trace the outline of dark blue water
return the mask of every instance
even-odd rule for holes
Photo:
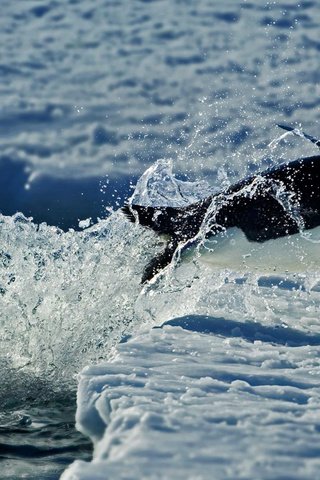
[[[2,412],[0,416],[0,478],[11,480],[23,478],[28,480],[43,479],[57,480],[65,468],[75,459],[89,460],[91,456],[91,443],[76,430],[74,425],[75,403],[70,404],[53,402],[47,402],[40,406]]]
[[[120,179],[113,178],[109,179],[103,176],[71,177],[60,177],[43,173],[38,175],[29,184],[30,166],[26,161],[15,161],[5,156],[0,159],[0,212],[4,215],[13,215],[17,212],[21,212],[27,217],[32,217],[35,224],[44,222],[49,225],[56,226],[64,230],[72,229],[79,230],[79,221],[90,218],[92,223],[96,223],[99,218],[105,218],[109,213],[106,208],[117,209],[132,193],[131,185],[136,181],[134,176],[124,176]]]

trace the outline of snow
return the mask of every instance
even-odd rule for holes
[[[298,328],[270,326],[266,327],[258,322],[233,322],[223,318],[207,317],[194,315],[175,319],[160,328],[146,330],[117,346],[117,351],[112,361],[85,368],[79,376],[77,427],[95,443],[92,463],[77,461],[62,475],[62,480],[105,479],[113,478],[126,479],[148,478],[153,479],[211,479],[257,478],[266,479],[284,478],[297,479],[316,478],[320,467],[318,440],[320,396],[318,379],[320,372],[320,335],[303,332]]]

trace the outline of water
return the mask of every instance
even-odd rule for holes
[[[74,459],[81,458],[85,460],[89,460],[92,448],[88,440],[75,430],[74,423],[75,406],[68,403],[48,402],[38,407],[32,405],[28,406],[25,404],[23,409],[2,411],[0,418],[1,423],[0,432],[0,442],[1,478],[13,480],[22,478],[30,480],[41,478],[48,480],[59,478],[61,471],[69,465]]]
[[[0,405],[4,412],[1,422],[3,435],[11,440],[4,440],[4,464],[8,477],[25,468],[27,463],[37,472],[33,478],[40,478],[50,472],[50,478],[57,478],[68,462],[88,454],[88,445],[86,440],[74,431],[76,372],[87,364],[109,356],[113,345],[122,338],[129,326],[133,327],[138,320],[134,318],[134,300],[141,288],[135,270],[141,270],[143,261],[143,243],[136,240],[144,233],[131,227],[120,213],[115,213],[108,219],[82,232],[65,232],[43,225],[39,228],[20,214],[12,217],[1,217],[1,338],[1,376]],[[32,420],[31,426],[24,428],[24,440],[15,420],[8,426],[7,416],[18,410]],[[66,433],[66,419],[58,414],[64,408],[58,406],[62,400],[68,409],[67,424],[72,426]],[[33,413],[33,404],[39,405],[44,419],[39,418],[39,412]],[[29,450],[22,448],[23,443],[30,444]],[[16,457],[25,459],[25,463],[16,461]],[[51,421],[56,416],[60,426]],[[119,298],[119,281],[123,289]],[[13,446],[9,449],[5,449],[8,443]],[[126,238],[125,244],[118,240]],[[33,423],[39,426],[33,430]],[[56,403],[50,403],[50,399],[54,399]],[[153,246],[157,243],[154,237]]]
[[[0,454],[5,478],[56,478],[74,458],[89,458],[90,446],[74,429],[76,375],[83,366],[114,357],[117,343],[138,331],[141,325],[155,326],[178,316],[193,313],[219,315],[232,321],[244,320],[279,325],[295,323],[304,331],[318,331],[318,272],[292,272],[288,279],[250,274],[232,269],[213,270],[197,258],[178,263],[154,284],[143,289],[140,284],[142,269],[163,245],[153,233],[127,223],[117,210],[131,193],[139,176],[161,158],[161,175],[135,192],[136,199],[182,205],[225,187],[247,174],[282,161],[315,154],[315,146],[287,134],[270,149],[267,145],[278,136],[277,123],[289,123],[317,137],[319,133],[319,106],[318,31],[320,8],[313,0],[293,4],[288,0],[260,3],[204,0],[196,4],[191,1],[99,0],[92,6],[83,0],[28,2],[3,1],[0,22],[1,57],[0,72],[0,212],[0,376],[1,443],[11,447]]]

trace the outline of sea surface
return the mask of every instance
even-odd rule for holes
[[[116,390],[131,372],[121,369],[126,360],[130,363],[131,347],[140,351],[135,367],[144,368],[143,360],[159,339],[159,351],[168,352],[155,327],[183,328],[167,342],[184,346],[189,315],[199,352],[216,348],[221,359],[225,348],[218,339],[227,338],[235,355],[227,361],[258,368],[253,357],[240,342],[261,342],[266,374],[264,400],[277,396],[268,383],[272,368],[292,367],[292,372],[308,372],[312,378],[319,378],[316,362],[319,330],[319,271],[294,272],[287,280],[278,275],[259,276],[231,268],[212,271],[197,259],[177,264],[153,285],[144,289],[139,282],[145,265],[164,245],[155,235],[127,222],[118,209],[135,192],[136,198],[155,204],[183,204],[220,190],[248,174],[291,159],[319,153],[312,143],[292,135],[282,136],[277,124],[288,124],[320,137],[319,3],[313,0],[260,2],[224,0],[95,0],[28,0],[16,2],[2,0],[0,20],[0,455],[1,479],[57,479],[74,460],[90,461],[93,447],[83,424],[79,433],[75,428],[76,394],[79,373],[84,367],[108,361],[121,364],[116,375]],[[311,405],[305,416],[317,411],[317,386],[311,379],[309,386],[289,375],[280,379],[278,387],[299,417],[303,405]],[[309,446],[317,440],[318,425],[310,420],[304,440],[290,433],[300,447],[293,454],[307,463],[300,478],[313,478],[318,452]],[[220,382],[251,381],[248,369],[237,377],[227,371],[220,372]],[[229,404],[235,406],[237,397],[244,402],[249,389],[239,382]],[[282,465],[280,453],[276,475],[284,479],[290,462]],[[156,473],[141,469],[135,478],[161,478]],[[203,478],[196,469],[198,437],[194,437],[194,475]],[[259,470],[247,468],[247,478],[265,478]],[[116,478],[121,478],[121,462],[112,466]],[[135,191],[138,179],[151,166],[151,171]],[[237,479],[246,470],[231,469],[230,476]],[[141,431],[150,432],[155,424],[149,419]],[[266,433],[262,427],[253,441],[258,444]],[[118,456],[131,460],[126,444]],[[196,390],[190,390],[189,402],[196,403]],[[285,331],[294,342],[286,348]],[[81,386],[80,398],[91,399]],[[143,330],[146,340],[133,340]],[[219,431],[219,435],[234,435],[229,429]],[[132,455],[133,466],[143,454]],[[220,478],[228,478],[222,464]],[[277,404],[278,412],[291,410]],[[159,450],[168,441],[159,439]],[[274,345],[281,350],[277,361]],[[214,363],[218,357],[202,357]],[[161,365],[172,360],[155,359]],[[169,379],[172,387],[177,369]],[[170,478],[178,478],[173,468]],[[206,318],[216,319],[208,326]],[[268,464],[270,451],[263,458]],[[288,431],[296,431],[292,422]],[[302,393],[310,388],[310,396]]]
[[[59,478],[61,471],[67,467],[73,460],[81,458],[89,461],[92,451],[91,443],[75,430],[74,423],[75,407],[69,402],[47,401],[38,406],[25,404],[24,408],[1,411],[0,443],[1,479],[52,479]]]

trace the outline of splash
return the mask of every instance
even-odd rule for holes
[[[293,308],[288,305],[299,302],[316,308],[319,301],[318,286],[320,267],[318,259],[317,245],[308,245],[309,232],[305,232],[303,220],[299,212],[299,204],[295,195],[285,190],[281,182],[257,176],[252,183],[237,192],[227,195],[222,193],[214,196],[198,234],[192,239],[180,245],[170,265],[158,274],[152,282],[144,287],[136,304],[136,314],[152,322],[164,322],[177,316],[193,313],[205,315],[220,315],[235,320],[241,318],[252,322],[262,318],[277,324],[291,324]],[[276,242],[265,242],[261,244],[251,244],[244,238],[236,239],[234,232],[226,231],[221,227],[219,235],[208,241],[208,233],[214,229],[219,230],[216,220],[219,211],[230,198],[238,195],[251,197],[261,188],[266,189],[283,207],[298,225],[299,233],[293,236],[283,238],[278,252]],[[250,258],[240,258],[239,250],[244,246],[240,243],[246,243],[245,248],[249,246],[248,257],[255,255],[263,268],[258,267]],[[206,254],[213,259],[213,263],[202,261]],[[278,265],[278,260],[283,262],[284,267]]]
[[[13,398],[18,389],[20,399],[35,396],[43,392],[43,396],[64,394],[65,389],[75,389],[75,375],[85,365],[108,359],[113,353],[113,347],[125,336],[134,333],[143,325],[155,326],[176,317],[191,314],[219,315],[225,318],[237,320],[264,321],[282,325],[293,323],[295,313],[308,309],[310,316],[316,318],[319,305],[319,270],[294,272],[284,276],[274,274],[262,275],[230,261],[230,248],[222,259],[225,263],[214,269],[202,261],[205,249],[211,254],[217,251],[216,239],[210,244],[206,243],[206,234],[212,227],[217,212],[226,198],[219,194],[213,201],[194,245],[180,246],[171,265],[152,283],[142,287],[140,280],[144,267],[163,247],[163,240],[147,229],[127,221],[120,211],[112,213],[109,218],[81,232],[65,232],[45,224],[37,225],[20,214],[10,217],[0,216],[0,330],[1,402],[6,398]],[[184,182],[176,178],[172,172],[172,162],[160,160],[143,175],[139,181],[131,201],[144,204],[184,206],[214,192],[205,182]],[[280,186],[275,183],[268,186],[293,215],[298,215],[294,198],[284,194]],[[246,194],[251,196],[264,180],[258,177],[255,183],[246,187]],[[300,253],[307,256],[309,241]]]
[[[160,159],[153,165],[146,170],[139,180],[130,202],[140,205],[159,206],[169,206],[182,207],[200,200],[200,199],[213,194],[216,191],[205,181],[192,182],[179,180],[173,173],[173,161],[170,159]]]
[[[139,282],[142,266],[157,246],[157,240],[153,234],[128,224],[120,213],[114,213],[110,218],[82,232],[70,231],[66,233],[44,224],[36,225],[20,214],[10,217],[0,216],[0,265],[0,340],[1,362],[6,365],[1,372],[1,394],[5,394],[12,385],[13,374],[30,388],[30,378],[37,377],[37,385],[50,383],[57,390],[67,387],[81,367],[110,355],[112,347],[135,321],[134,302],[141,289]]]

